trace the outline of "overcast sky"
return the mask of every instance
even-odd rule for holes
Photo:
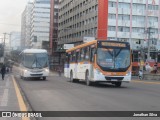
[[[0,37],[1,39],[3,37],[3,33],[9,33],[13,31],[20,31],[21,29],[21,15],[24,10],[27,3],[28,2],[33,0],[1,0],[0,5]]]

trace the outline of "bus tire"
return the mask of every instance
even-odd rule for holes
[[[114,83],[116,87],[121,87],[122,82],[116,82]]]
[[[75,82],[73,78],[73,72],[71,70],[70,75],[70,82]]]
[[[89,79],[89,74],[88,69],[85,74],[85,81],[87,86],[90,86],[91,85],[91,81]]]
[[[43,77],[43,80],[46,80],[46,77]]]

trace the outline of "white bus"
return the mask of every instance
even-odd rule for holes
[[[64,76],[71,79],[69,80],[72,82],[80,80],[84,80],[85,81],[87,85],[89,85],[93,82],[106,82],[111,83],[118,87],[120,87],[122,82],[130,82],[131,80],[131,52],[130,45],[128,42],[108,41],[110,40],[103,41],[105,40],[96,40],[89,42],[72,48],[66,51],[67,55],[67,58],[66,63],[64,69]]]
[[[21,57],[20,71],[20,75],[22,79],[31,78],[39,78],[45,80],[46,78],[49,74],[49,68],[48,55],[46,50],[44,49],[26,49],[24,50],[20,53]]]

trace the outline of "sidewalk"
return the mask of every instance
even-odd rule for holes
[[[10,74],[6,74],[4,80],[2,80],[1,75],[0,73],[0,110],[1,112],[5,111],[20,111],[19,105],[15,89],[14,84],[12,78]],[[12,118],[12,120],[18,120],[21,118]],[[5,120],[8,118],[0,118],[0,120]],[[1,114],[3,113],[0,113],[0,115]]]

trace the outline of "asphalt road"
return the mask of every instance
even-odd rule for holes
[[[146,81],[141,82],[133,81],[130,83],[123,83],[121,88],[117,88],[113,85],[107,84],[102,84],[91,86],[86,86],[83,82],[75,83],[70,83],[69,80],[63,77],[55,76],[55,75],[48,77],[46,81],[42,80],[24,80],[20,79],[15,69],[14,73],[16,79],[24,93],[29,103],[34,111],[156,111],[160,110],[160,82],[144,82]],[[39,119],[49,120],[47,119],[54,120],[98,120],[96,119],[110,120],[159,120],[159,118],[149,118],[151,117],[146,118],[140,117],[142,118],[114,118],[106,117],[108,118],[103,117],[99,118],[76,118],[72,117],[68,118],[64,117],[64,118],[57,117],[55,118],[41,118]]]

